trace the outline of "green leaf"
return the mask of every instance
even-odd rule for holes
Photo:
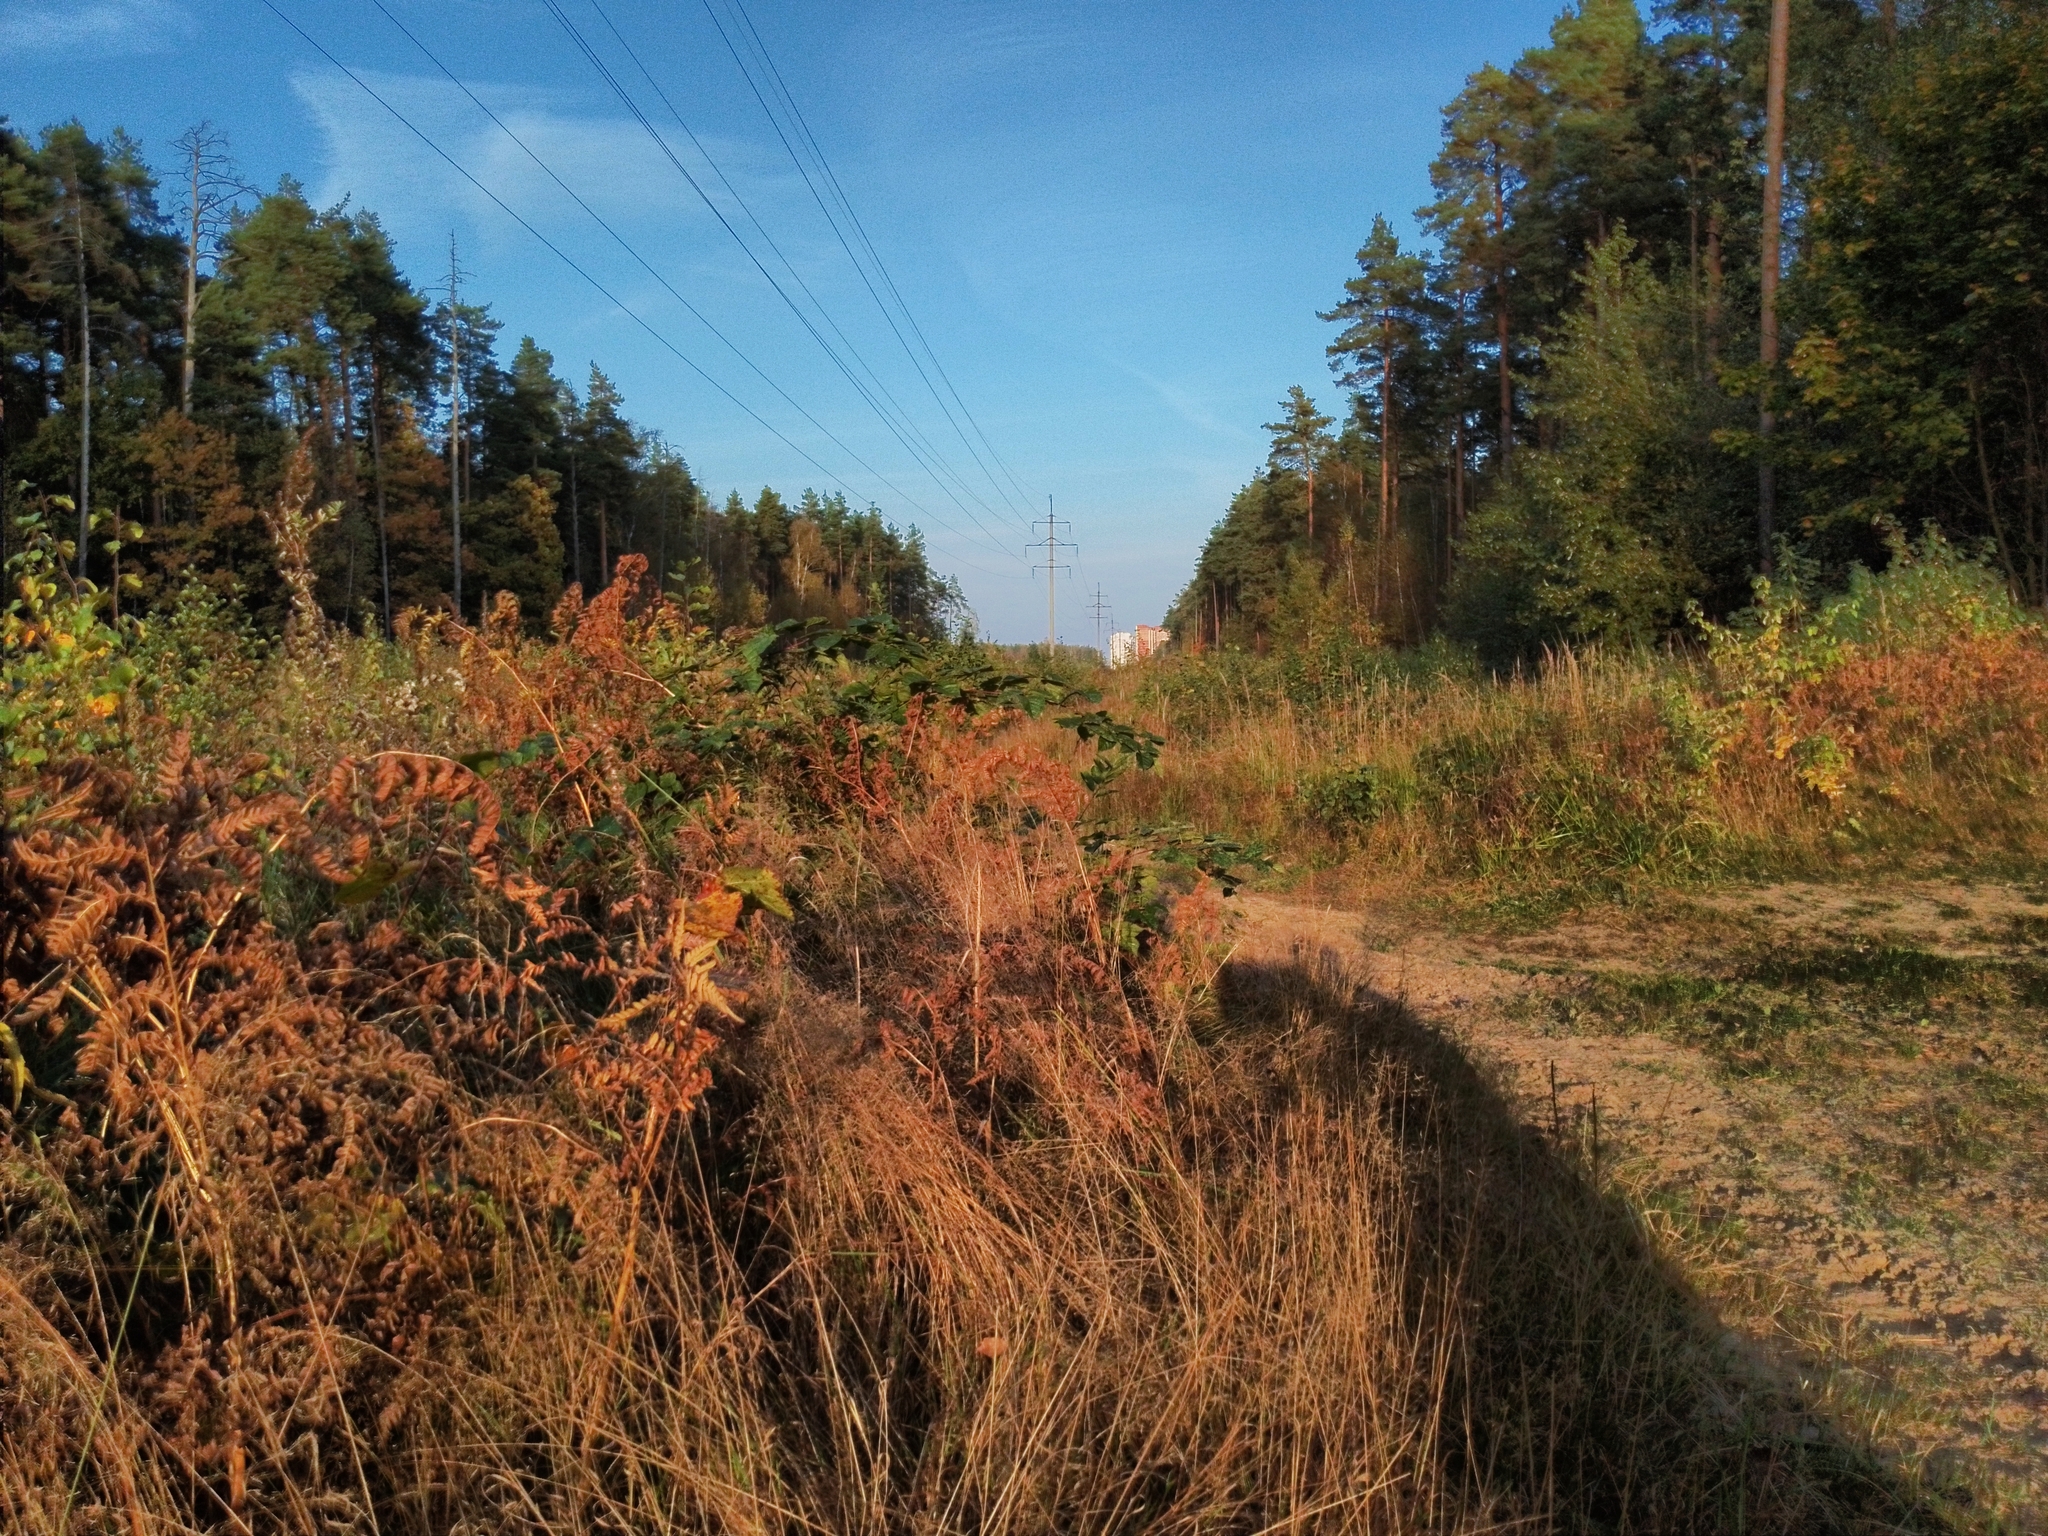
[[[399,867],[383,859],[372,858],[360,870],[336,890],[336,899],[343,906],[355,906],[366,904],[387,889],[400,873]]]
[[[544,757],[552,757],[557,749],[556,738],[550,733],[542,733],[520,744],[517,748],[503,752],[487,750],[458,755],[455,760],[485,779],[506,769],[523,767]]]
[[[777,877],[768,869],[756,867],[729,867],[721,872],[721,880],[727,889],[738,892],[763,909],[785,919],[794,919],[794,912]]]

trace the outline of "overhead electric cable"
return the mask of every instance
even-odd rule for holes
[[[708,208],[824,352],[921,467],[995,548],[1003,547],[913,443],[777,279],[684,164],[556,0],[543,0],[543,4],[665,157]]]
[[[966,495],[992,515],[998,515],[998,510],[981,497],[946,459],[944,455],[873,367],[861,354],[857,345],[847,334],[792,261],[718,162],[685,120],[658,80],[598,0],[589,0],[590,5],[634,66],[724,189],[736,204],[780,263],[782,268],[845,348],[847,353],[874,388],[897,414],[904,429],[916,438],[920,449],[938,463]],[[1006,502],[1005,510],[1014,514],[1000,485],[995,485],[997,498]],[[856,270],[866,283],[866,275],[855,258]],[[868,283],[869,291],[873,295],[872,283]],[[885,308],[883,318],[890,319]],[[803,168],[800,162],[798,167],[801,174]],[[846,243],[841,235],[842,247]],[[968,443],[970,454],[974,450]]]
[[[849,483],[793,441],[686,354],[583,267],[459,163],[428,135],[275,4],[273,0],[261,0],[261,4],[395,119],[510,218],[712,388],[849,495],[859,495]],[[967,537],[959,529],[926,512],[956,537]]]
[[[831,166],[809,125],[794,95],[789,89],[744,5],[744,0],[730,0],[763,64],[775,83],[778,95],[795,121],[800,136],[816,159],[822,175],[830,186],[838,202],[845,212],[870,260],[902,313],[903,318],[917,338],[932,366],[946,386],[947,390],[983,445],[1028,505],[1032,499],[1030,493],[1023,487],[988,437],[958,391],[902,295]],[[869,290],[894,330],[921,377],[937,399],[937,392],[901,333],[895,326],[894,319],[870,283]],[[804,178],[843,246],[847,244],[844,233],[805,172]],[[703,0],[706,10],[738,63],[738,56],[717,17],[711,10],[710,0]],[[804,173],[802,162],[777,123],[777,130],[793,160],[797,162],[800,173]],[[749,83],[773,125],[776,119],[749,74]],[[857,258],[849,247],[848,254],[866,282],[866,274]],[[957,422],[952,421],[951,412],[946,410],[944,400],[939,400],[942,409],[957,432],[961,431]],[[981,463],[980,457],[968,443],[969,450],[985,474],[989,473],[986,464]],[[964,443],[966,434],[960,433]],[[747,73],[742,62],[742,73]]]
[[[937,391],[916,354],[911,348],[888,305],[884,302],[865,266],[849,241],[838,217],[825,199],[797,147],[791,143],[788,131],[765,95],[759,82],[729,35],[709,0],[704,0],[705,10],[717,30],[767,118],[832,230],[906,355],[951,426],[1005,505],[1012,519],[1019,527],[1028,529],[1029,522],[1009,499],[1008,493],[995,478]],[[858,228],[858,221],[823,156],[794,102],[758,35],[754,31],[751,47],[758,51],[763,68],[771,73],[778,88],[778,98],[786,103],[786,109],[794,115],[799,126],[798,133],[819,161],[821,173],[831,180],[834,189],[849,216]],[[861,230],[863,244],[867,249],[871,260],[879,266],[879,256]],[[748,32],[753,32],[751,21],[742,10],[741,15]],[[905,307],[905,317],[915,329],[915,322]],[[888,284],[888,275],[883,268],[884,281]],[[931,359],[937,368],[936,356]],[[594,7],[598,0],[590,0]],[[897,294],[899,306],[902,298]]]
[[[1028,517],[1019,512],[1016,504],[1010,500],[1009,494],[991,472],[972,442],[967,437],[944,400],[939,394],[897,322],[896,318],[882,298],[860,257],[853,248],[838,217],[825,199],[797,147],[791,143],[789,133],[764,94],[754,72],[741,55],[716,12],[711,8],[709,0],[705,0],[706,13],[741,73],[791,160],[854,268],[910,362],[952,428],[992,487],[1013,522],[1021,529],[1028,531],[1030,525]],[[782,98],[788,101],[789,110],[795,114],[799,126],[799,137],[805,140],[818,159],[822,173],[832,180],[832,184],[847,212],[858,228],[858,222],[831,172],[829,163],[825,161],[814,137],[810,135],[807,122],[802,119],[800,110],[795,105],[775,68],[772,57],[767,54],[756,33],[754,37],[754,46],[759,49],[762,65],[773,74]],[[873,250],[872,243],[865,240],[862,230],[863,242],[867,247],[871,260],[880,268],[879,255]],[[604,16],[599,0],[590,0],[591,6]],[[667,98],[650,76],[650,82],[666,103]],[[916,329],[914,318],[905,308],[905,317]],[[621,45],[632,55],[631,46],[621,37]],[[881,268],[885,283],[889,282],[886,268]],[[745,18],[742,11],[748,30],[752,30],[750,18]],[[645,66],[641,65],[642,73],[647,74]],[[937,359],[933,357],[932,362],[937,368]],[[614,35],[618,35],[616,27],[613,27]],[[897,300],[901,306],[900,293]],[[926,351],[931,352],[927,343]]]
[[[383,0],[370,1],[444,76],[632,258],[683,307],[793,409],[849,457],[921,515],[932,516],[928,510],[842,440],[793,397],[678,290],[536,152],[461,80],[434,52],[390,11]]]

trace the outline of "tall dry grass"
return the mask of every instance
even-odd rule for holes
[[[204,764],[181,735],[151,776],[105,761],[49,766],[15,787],[0,851],[0,1016],[17,1051],[0,1164],[0,1527],[34,1536],[210,1532],[1136,1532],[1939,1529],[1939,1516],[1730,1341],[1681,1280],[1682,1235],[1648,1227],[1575,1152],[1523,1127],[1480,1069],[1319,956],[1217,969],[1230,941],[1208,887],[1161,905],[1137,844],[1102,852],[1070,749],[1003,706],[976,712],[840,655],[814,666],[704,634],[625,571],[606,594],[565,604],[552,644],[501,623],[416,629],[402,657],[303,634],[277,673],[318,696],[388,670],[444,679],[435,717],[408,700],[379,718],[405,750],[303,763]],[[1557,828],[1606,781],[1712,786],[1711,766],[1758,750],[1808,797],[1845,699],[1894,719],[1901,675],[1836,669],[1736,711],[1704,769],[1680,760],[1692,717],[1625,663],[1563,663],[1504,689],[1466,680],[1376,684],[1330,718],[1223,718],[1194,749],[1292,785],[1347,756],[1370,835],[1426,861]],[[1995,716],[2008,764],[2028,761],[2032,660],[1962,652],[1942,690],[1974,698],[1961,737],[1919,726],[1935,769]],[[1170,755],[1164,778],[1125,777],[1120,815],[1192,809],[1201,786]],[[1209,807],[1273,816],[1231,781]],[[1157,926],[1126,922],[1141,887]]]
[[[1806,873],[1899,860],[2011,863],[2042,847],[2048,767],[2048,643],[2035,623],[2014,622],[1808,642],[1817,655],[1785,661],[1753,639],[1694,654],[1557,653],[1510,677],[1478,675],[1451,660],[1436,671],[1409,664],[1302,690],[1279,669],[1249,659],[1177,658],[1106,679],[1110,698],[1169,739],[1158,772],[1118,785],[1116,815],[1131,824],[1192,823],[1261,841],[1300,868],[1348,866],[1379,879],[1440,882],[1489,893],[1497,902],[1573,900],[1704,878]]]
[[[1831,1435],[1815,1442],[1797,1389],[1743,1359],[1676,1279],[1668,1243],[1597,1189],[1571,1155],[1521,1130],[1481,1076],[1387,1001],[1368,996],[1322,959],[1240,970],[1215,1008],[1164,1021],[1178,1041],[1162,1104],[1105,1124],[1100,1105],[1116,1089],[1085,1026],[1057,1021],[1013,1063],[1013,1131],[980,1137],[900,1064],[862,1049],[867,1032],[848,1004],[795,988],[701,1107],[665,1174],[663,1200],[635,1216],[575,1134],[502,1102],[469,1123],[464,1178],[526,1197],[501,1207],[507,1231],[489,1270],[390,1382],[382,1408],[317,1435],[301,1421],[321,1400],[342,1401],[328,1360],[373,1346],[316,1318],[298,1398],[261,1405],[276,1434],[251,1450],[239,1490],[193,1475],[149,1416],[90,1360],[40,1336],[16,1297],[0,1310],[12,1391],[47,1391],[52,1420],[10,1417],[0,1491],[9,1530],[45,1531],[1195,1531],[1888,1530],[1943,1528],[1870,1457]],[[614,1306],[628,1221],[640,1222],[630,1305]]]

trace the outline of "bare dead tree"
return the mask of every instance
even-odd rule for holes
[[[201,261],[218,255],[219,241],[230,226],[234,209],[242,197],[255,195],[255,189],[239,177],[227,152],[227,138],[208,122],[200,122],[173,143],[185,158],[187,178],[186,246],[180,398],[180,413],[190,418],[196,361],[196,312]]]

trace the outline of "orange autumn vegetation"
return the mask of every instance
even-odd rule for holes
[[[1515,1118],[1454,1050],[1311,958],[1221,971],[1232,846],[1116,820],[1153,776],[1104,777],[1114,721],[1044,722],[1076,690],[871,621],[713,635],[653,591],[631,558],[596,598],[570,593],[541,641],[501,602],[481,629],[416,615],[393,643],[344,635],[303,613],[280,646],[252,651],[234,629],[108,632],[107,654],[139,654],[108,739],[9,766],[0,854],[0,1113],[0,1526],[25,1532],[853,1531],[1704,1529],[1734,1507],[1753,1531],[1913,1521],[1917,1506],[1853,1445],[1806,1443],[1790,1389],[1729,1360],[1668,1262],[1680,1235],[1647,1231]],[[39,719],[62,741],[67,699],[106,691],[64,673]],[[42,686],[38,643],[19,637],[10,673]]]

